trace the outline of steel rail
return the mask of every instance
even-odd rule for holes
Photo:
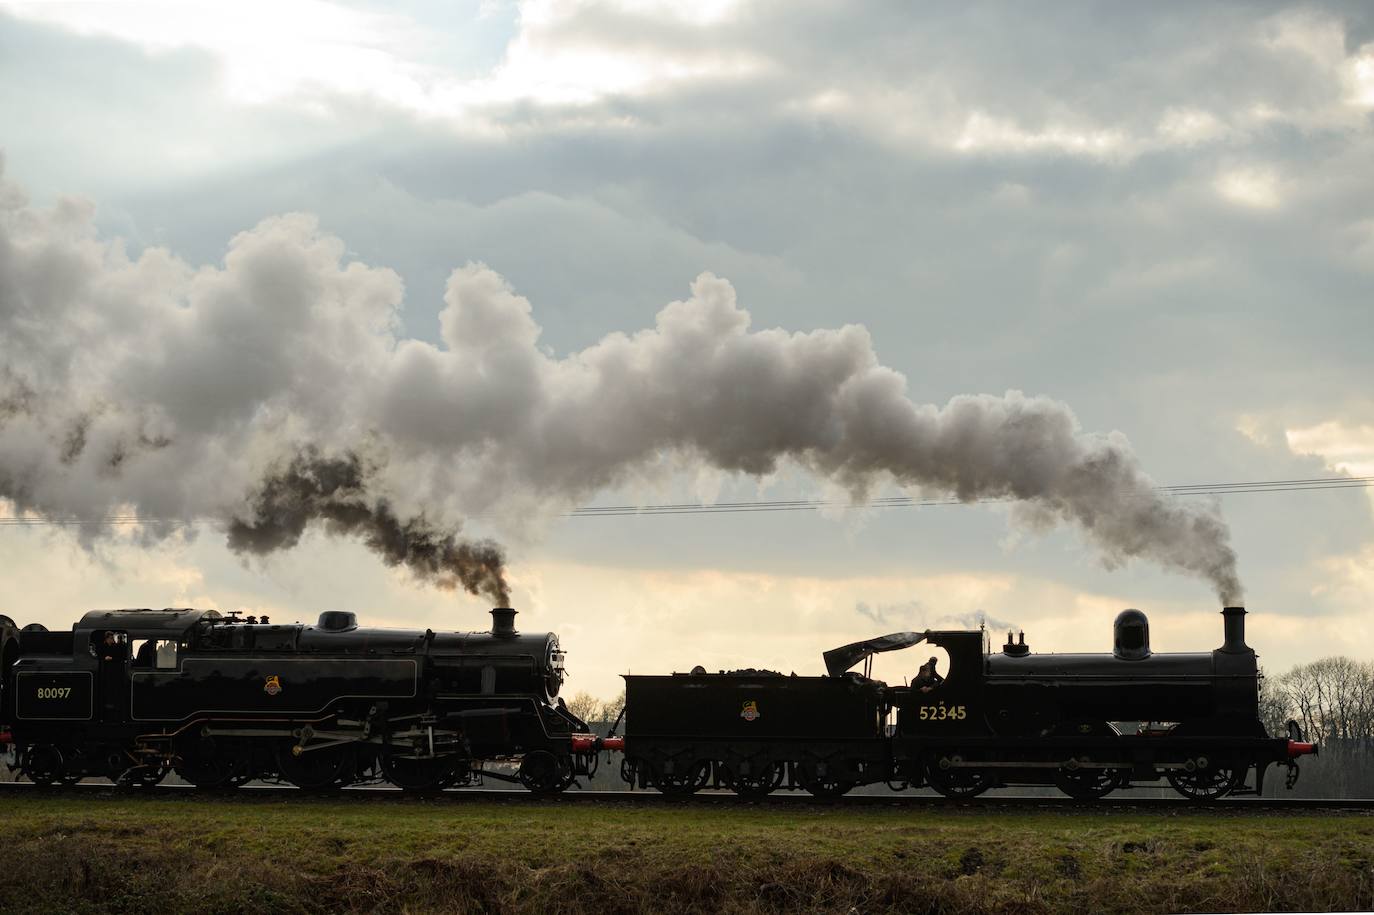
[[[1232,814],[1313,810],[1374,812],[1374,798],[1300,798],[1239,796],[1199,802],[1181,797],[1130,797],[1128,792],[1088,801],[1061,796],[987,795],[965,800],[925,794],[850,794],[838,799],[820,799],[799,791],[780,791],[762,798],[742,798],[728,791],[704,790],[688,797],[669,797],[652,790],[571,790],[555,795],[536,795],[524,790],[500,788],[456,788],[432,794],[409,794],[391,786],[357,786],[329,792],[310,791],[289,786],[261,784],[206,792],[189,785],[119,786],[95,778],[74,785],[39,787],[27,782],[0,781],[0,791],[10,795],[61,796],[104,794],[121,798],[145,798],[151,801],[179,796],[202,798],[208,801],[280,802],[284,795],[300,795],[304,800],[325,798],[348,803],[407,802],[462,804],[487,800],[520,805],[599,804],[625,806],[806,807],[874,807],[978,810],[1017,809],[1049,811],[1208,811]]]

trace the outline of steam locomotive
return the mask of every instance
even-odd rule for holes
[[[1286,765],[1288,788],[1297,781],[1297,758],[1318,751],[1291,721],[1287,737],[1271,738],[1259,718],[1257,658],[1244,641],[1244,608],[1224,608],[1224,643],[1212,652],[1155,654],[1150,649],[1148,619],[1139,610],[1126,610],[1115,619],[1111,654],[1031,654],[1023,635],[992,654],[982,630],[904,632],[846,645],[823,654],[829,676],[807,678],[757,670],[627,677],[627,715],[622,776],[632,784],[684,795],[713,784],[753,797],[781,788],[800,788],[820,796],[837,796],[861,785],[887,782],[894,789],[927,786],[949,797],[971,797],[997,786],[1055,786],[1074,798],[1097,799],[1119,788],[1165,780],[1183,796],[1199,800],[1261,790],[1269,765]],[[948,673],[894,688],[870,677],[873,654],[912,647],[924,641],[948,653]],[[863,662],[863,675],[850,669]]]
[[[683,796],[710,785],[757,797],[785,787],[833,798],[864,784],[931,788],[950,797],[971,797],[998,786],[1053,785],[1074,798],[1097,799],[1119,788],[1165,780],[1187,798],[1202,799],[1261,790],[1270,765],[1285,765],[1292,788],[1301,756],[1318,751],[1290,721],[1287,737],[1271,737],[1258,717],[1258,661],[1244,639],[1244,608],[1227,607],[1222,647],[1208,653],[1154,654],[1144,613],[1130,609],[1117,616],[1111,654],[1031,654],[1023,635],[993,654],[983,630],[904,631],[825,651],[826,677],[797,676],[756,670],[626,677],[625,735],[599,738],[557,698],[565,677],[564,657],[555,634],[516,632],[513,608],[495,608],[490,632],[459,633],[359,627],[353,613],[326,611],[313,626],[191,609],[92,611],[65,633],[0,618],[0,744],[10,744],[12,767],[43,786],[97,776],[135,785],[154,785],[171,771],[200,788],[227,788],[255,779],[275,779],[316,790],[384,780],[408,790],[431,791],[495,778],[551,794],[596,771],[600,750],[624,750],[620,776],[632,785]],[[930,643],[948,654],[947,676],[930,669],[910,685],[892,686],[871,677],[873,655]]]
[[[557,698],[565,677],[564,655],[555,634],[516,632],[513,608],[496,608],[490,632],[456,633],[359,627],[354,613],[323,612],[315,625],[275,624],[268,619],[191,609],[91,611],[68,632],[50,632],[37,623],[18,629],[8,617],[0,617],[0,740],[11,745],[13,766],[35,783],[46,785],[96,776],[138,785],[157,784],[172,770],[196,787],[227,788],[255,779],[280,779],[310,790],[383,779],[407,790],[434,790],[490,778],[517,782],[534,791],[559,791],[595,769],[598,757],[592,744],[571,740],[589,729]]]

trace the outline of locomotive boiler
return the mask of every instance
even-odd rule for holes
[[[517,781],[534,791],[559,791],[596,765],[593,747],[571,738],[588,730],[558,696],[565,677],[564,655],[555,634],[517,632],[512,608],[496,608],[489,632],[458,632],[360,627],[353,612],[326,611],[313,626],[193,609],[91,611],[65,633],[0,620],[0,721],[6,723],[0,738],[12,744],[16,767],[35,783],[48,784],[98,775],[136,784],[156,784],[171,770],[200,788],[230,787],[254,779],[279,779],[318,790],[383,779],[411,790],[429,790],[491,778]],[[494,761],[508,761],[504,772],[483,766]]]
[[[1224,608],[1223,644],[1213,652],[1153,653],[1147,618],[1138,610],[1123,611],[1114,622],[1111,654],[1032,654],[1023,634],[992,653],[982,629],[895,633],[825,651],[826,677],[799,677],[759,671],[677,674],[667,677],[627,676],[627,725],[622,775],[634,784],[684,794],[711,784],[760,795],[778,788],[801,788],[818,795],[840,795],[859,785],[886,782],[895,789],[928,786],[947,796],[970,797],[996,786],[1053,785],[1074,798],[1096,799],[1118,789],[1165,780],[1180,794],[1198,800],[1261,790],[1270,765],[1287,766],[1289,788],[1297,778],[1297,757],[1317,751],[1290,722],[1288,735],[1270,736],[1258,717],[1258,659],[1245,642],[1243,607]],[[891,686],[867,676],[874,654],[910,648],[923,642],[939,647],[948,655],[948,674],[929,673],[905,686]],[[863,662],[865,674],[850,670]]]

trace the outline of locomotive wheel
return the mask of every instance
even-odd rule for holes
[[[157,765],[149,765],[147,766],[136,766],[122,773],[112,773],[109,777],[115,784],[139,787],[150,787],[155,786],[162,782],[169,771],[165,766]]]
[[[352,752],[342,747],[333,747],[304,751],[297,756],[293,751],[295,745],[288,743],[277,747],[277,761],[279,770],[283,778],[302,789],[316,791],[330,791],[341,788],[355,780],[356,760]]]
[[[382,757],[382,771],[389,782],[405,791],[421,793],[439,792],[453,779],[454,769],[452,760],[447,758],[413,758],[390,754]]]
[[[23,770],[26,777],[36,786],[47,787],[58,781],[68,784],[74,784],[80,777],[68,782],[66,762],[60,750],[51,744],[27,748],[24,758]]]
[[[1178,793],[1191,800],[1202,801],[1218,799],[1235,789],[1241,782],[1242,774],[1231,768],[1221,767],[1197,768],[1190,772],[1186,770],[1169,770],[1166,776],[1169,782]]]
[[[927,782],[931,788],[944,796],[959,799],[975,798],[993,786],[993,778],[988,771],[974,768],[952,767],[943,769],[937,760],[929,765],[927,771]]]
[[[656,786],[660,792],[665,795],[677,797],[685,797],[695,793],[707,784],[710,778],[711,766],[705,761],[697,761],[691,765],[685,774],[664,774],[657,777]]]
[[[574,778],[571,765],[566,757],[560,757],[546,750],[538,750],[525,754],[518,773],[521,784],[534,794],[553,794],[561,792],[571,785]]]
[[[740,774],[733,768],[722,765],[718,765],[718,771],[722,771],[726,776],[725,780],[736,794],[743,798],[760,798],[765,797],[781,785],[785,775],[785,766],[781,763],[773,763],[758,767],[753,767],[760,771],[752,771],[748,774]]]
[[[1080,800],[1095,800],[1104,797],[1123,784],[1126,773],[1118,769],[1074,768],[1061,767],[1057,770],[1055,778],[1056,785],[1065,795]]]
[[[208,790],[231,787],[238,772],[238,761],[231,758],[198,756],[191,758],[183,758],[182,762],[174,767],[175,773],[182,779],[199,789]]]

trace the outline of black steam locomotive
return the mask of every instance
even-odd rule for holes
[[[409,790],[437,790],[489,778],[516,782],[535,792],[559,792],[596,768],[599,749],[624,749],[621,775],[633,785],[683,795],[711,785],[754,797],[787,787],[835,797],[861,785],[928,786],[947,796],[970,797],[996,786],[1053,785],[1075,798],[1099,798],[1116,789],[1165,779],[1185,797],[1203,799],[1261,789],[1270,764],[1285,764],[1291,788],[1300,756],[1317,751],[1290,721],[1288,737],[1271,738],[1259,719],[1257,656],[1244,642],[1244,609],[1225,608],[1225,644],[1211,653],[1153,654],[1145,614],[1130,609],[1117,617],[1112,654],[1031,655],[1023,637],[991,653],[983,630],[904,632],[843,646],[824,654],[828,677],[800,677],[759,670],[627,677],[626,736],[598,738],[557,698],[564,679],[564,656],[554,634],[516,632],[512,608],[495,608],[490,632],[465,633],[359,628],[352,613],[325,612],[314,627],[202,610],[91,611],[67,633],[0,620],[0,744],[9,744],[14,767],[40,785],[100,776],[135,785],[157,784],[170,770],[200,788],[232,787],[254,779],[279,779],[314,790],[382,779]],[[927,642],[948,653],[948,675],[940,677],[932,661],[909,686],[893,687],[870,677],[872,656]]]
[[[857,786],[885,782],[895,789],[926,785],[949,797],[971,797],[996,786],[1053,785],[1074,798],[1097,799],[1119,788],[1166,779],[1181,795],[1199,800],[1261,790],[1270,764],[1287,765],[1289,788],[1297,780],[1297,757],[1316,751],[1290,721],[1288,736],[1272,739],[1259,719],[1257,655],[1244,643],[1244,608],[1226,607],[1224,645],[1212,652],[1157,654],[1151,652],[1146,615],[1130,609],[1117,616],[1112,654],[1031,654],[1022,637],[992,654],[983,631],[904,632],[843,646],[823,654],[829,676],[804,678],[757,670],[627,677],[627,715],[622,776],[632,784],[683,795],[707,786],[730,787],[742,795],[763,795],[779,788],[800,788],[820,796],[838,796]],[[873,654],[911,647],[925,641],[948,654],[948,675],[940,677],[933,662],[910,686],[892,687],[869,677]],[[863,661],[866,674],[849,670]]]
[[[456,633],[359,627],[353,613],[327,612],[312,626],[192,609],[92,611],[68,632],[48,632],[39,624],[18,629],[10,619],[0,616],[0,741],[11,744],[14,766],[36,784],[70,782],[94,775],[144,786],[158,783],[171,770],[197,787],[231,787],[253,779],[281,779],[312,790],[383,779],[408,790],[435,790],[487,778],[506,779],[538,792],[561,790],[597,765],[596,743],[557,695],[564,681],[564,655],[554,634],[516,632],[513,609],[497,608],[490,632]],[[504,772],[483,765],[499,759],[511,762]]]

